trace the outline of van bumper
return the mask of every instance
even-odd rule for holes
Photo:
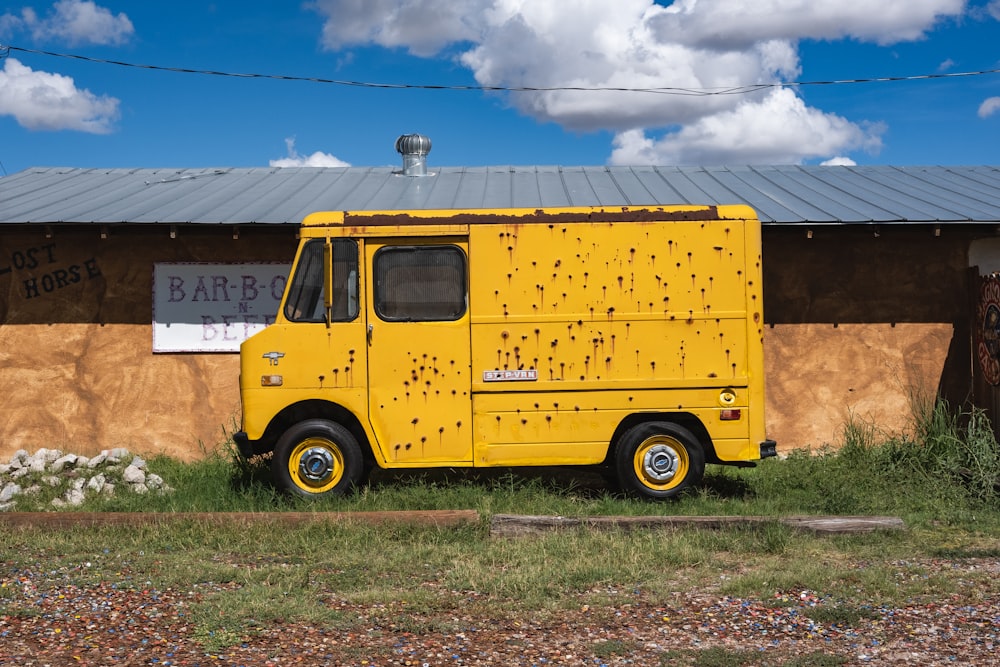
[[[777,447],[776,441],[772,440],[766,440],[760,443],[760,458],[763,459],[777,456],[776,446]]]
[[[242,459],[250,459],[255,453],[253,445],[249,439],[246,432],[242,431],[239,431],[233,434],[232,438]]]

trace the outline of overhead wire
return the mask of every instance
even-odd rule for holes
[[[941,79],[978,76],[1000,73],[1000,69],[979,70],[962,72],[828,80],[780,82],[773,82],[721,88],[639,87],[593,86],[524,86],[428,84],[374,82],[292,75],[256,73],[244,73],[135,63],[0,44],[0,59],[6,57],[10,51],[83,61],[92,63],[159,71],[249,79],[262,79],[304,82],[377,89],[471,91],[484,92],[619,92],[698,96],[734,95],[746,94],[771,88],[894,82]]]

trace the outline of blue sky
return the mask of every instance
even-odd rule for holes
[[[0,3],[0,44],[14,47],[0,61],[0,175],[35,166],[104,167],[232,167],[317,165],[396,166],[401,162],[392,145],[401,133],[421,132],[433,139],[430,166],[661,164],[1000,164],[1000,74],[878,83],[790,86],[780,83],[950,74],[1000,69],[1000,0],[498,0],[234,0],[200,1],[30,0]],[[224,77],[125,67],[43,55],[22,48],[167,67],[386,83],[445,86],[576,87],[590,90],[509,93],[460,90],[391,90],[305,82]],[[700,94],[599,91],[595,88],[673,88]],[[701,93],[758,84],[768,87],[743,94],[707,95]]]

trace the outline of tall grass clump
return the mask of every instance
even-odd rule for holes
[[[970,503],[1000,509],[1000,448],[987,415],[979,408],[952,410],[946,401],[939,400],[932,403],[922,403],[915,408],[912,428],[909,433],[900,435],[883,435],[872,424],[853,419],[845,426],[843,447],[838,451],[838,458],[867,468],[875,479],[892,494],[908,493],[908,497],[899,499],[912,505],[945,501]]]
[[[916,402],[910,427],[903,433],[888,433],[874,422],[852,415],[844,425],[839,444],[816,451],[804,449],[792,452],[785,458],[762,461],[756,469],[712,471],[706,478],[707,491],[700,496],[706,503],[703,512],[750,513],[771,515],[800,513],[850,515],[896,514],[918,521],[963,520],[983,511],[1000,511],[1000,450],[987,415],[980,409],[952,410],[944,400]]]

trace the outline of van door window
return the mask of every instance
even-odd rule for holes
[[[324,256],[324,240],[317,239],[307,243],[303,249],[293,277],[288,287],[284,311],[285,317],[291,322],[325,322],[323,266]],[[358,249],[355,241],[340,239],[332,241],[333,259],[333,278],[332,321],[352,321],[359,315],[358,292]]]
[[[373,260],[375,311],[381,319],[389,321],[452,321],[460,319],[467,311],[466,268],[465,253],[454,245],[387,246],[376,253]]]

